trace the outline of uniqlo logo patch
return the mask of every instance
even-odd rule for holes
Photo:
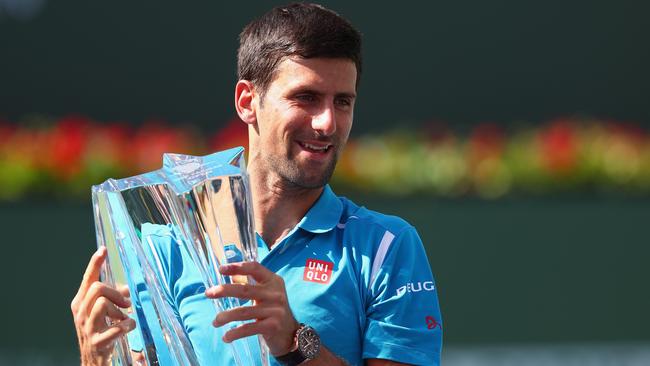
[[[329,283],[332,273],[333,264],[334,263],[315,259],[307,259],[306,264],[304,270],[303,280],[313,282],[324,284]]]

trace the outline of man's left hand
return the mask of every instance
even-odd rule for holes
[[[294,317],[290,309],[283,279],[257,262],[240,262],[220,266],[221,274],[230,276],[235,275],[250,276],[257,282],[253,284],[227,284],[215,286],[206,290],[205,295],[210,298],[234,297],[245,300],[252,300],[252,305],[242,306],[218,313],[212,324],[217,328],[233,321],[256,320],[238,326],[226,332],[223,337],[224,341],[228,343],[241,338],[261,333],[269,348],[270,353],[275,356],[283,355],[289,352],[293,346],[295,333],[300,326]]]

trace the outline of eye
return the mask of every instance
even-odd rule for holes
[[[299,94],[294,97],[299,101],[305,103],[313,103],[315,100],[316,102],[316,96],[312,94]]]
[[[345,97],[335,98],[334,102],[337,106],[347,108],[351,106],[352,105],[352,101],[351,98],[349,98]]]

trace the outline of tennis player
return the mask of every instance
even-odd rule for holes
[[[250,150],[248,160],[260,261],[228,264],[221,267],[222,274],[253,276],[256,284],[225,284],[192,294],[188,289],[201,289],[201,279],[192,269],[178,266],[169,274],[173,292],[171,300],[202,364],[229,364],[228,355],[210,343],[216,327],[221,330],[223,343],[254,335],[262,335],[269,348],[272,364],[289,365],[439,365],[442,340],[442,325],[436,287],[425,251],[416,230],[402,219],[369,210],[335,194],[328,183],[351,130],[362,65],[360,33],[346,20],[334,12],[315,4],[292,4],[275,8],[247,25],[241,33],[238,57],[238,81],[235,87],[235,108],[241,120],[248,125]],[[117,338],[133,329],[136,324],[119,309],[131,306],[127,289],[110,287],[98,281],[100,268],[107,254],[101,248],[92,257],[72,306],[80,346],[82,365],[102,365],[107,363]],[[215,314],[210,298],[233,297],[254,300],[247,305]],[[150,227],[165,245],[176,241],[170,229]],[[231,329],[225,325],[240,320],[251,321]],[[168,257],[181,262],[186,253],[179,252]]]

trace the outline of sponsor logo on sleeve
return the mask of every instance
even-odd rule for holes
[[[432,330],[440,327],[440,323],[432,316],[426,316],[425,321],[427,325],[427,329]]]
[[[304,269],[303,280],[317,283],[326,284],[330,281],[332,273],[333,264],[334,263],[315,259],[307,259],[307,261]]]
[[[398,297],[406,293],[414,293],[424,291],[434,291],[435,287],[433,281],[426,281],[422,282],[410,282],[396,289],[397,295]]]

